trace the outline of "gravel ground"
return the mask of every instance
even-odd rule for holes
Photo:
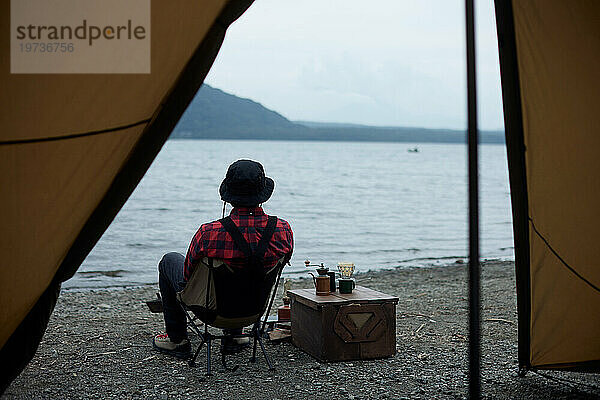
[[[101,398],[136,399],[184,399],[188,398],[239,399],[440,399],[465,398],[468,386],[467,365],[467,324],[468,314],[465,264],[423,269],[403,269],[366,273],[357,276],[356,283],[400,297],[397,309],[397,354],[386,359],[321,364],[290,343],[266,343],[277,371],[269,372],[262,357],[256,364],[247,363],[250,349],[230,361],[240,363],[240,368],[234,373],[223,372],[216,350],[213,361],[214,375],[208,378],[204,376],[205,353],[200,354],[199,367],[191,368],[184,362],[155,352],[151,346],[152,335],[163,330],[161,314],[149,314],[144,301],[155,298],[156,286],[107,290],[63,291],[37,354],[31,363],[6,391],[3,399],[78,399]],[[482,267],[483,324],[482,329],[482,397],[493,399],[600,399],[600,375],[544,371],[550,378],[530,372],[523,378],[517,376],[517,336],[515,283],[512,263],[488,261]],[[294,281],[294,288],[309,287],[312,283],[307,278]]]

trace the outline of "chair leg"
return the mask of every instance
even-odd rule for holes
[[[266,352],[264,345],[260,336],[258,336],[258,341],[260,345],[262,352],[268,365],[270,371],[274,371],[275,369],[272,365],[270,360]]]
[[[212,376],[211,365],[211,357],[212,343],[213,339],[221,337],[210,334],[207,325],[205,325],[204,334],[195,325],[193,330],[197,333],[201,340],[192,358],[188,362],[190,367],[196,367],[196,361],[205,343],[206,345],[207,360],[206,369],[206,376]],[[252,356],[249,362],[256,363],[256,354],[258,346],[259,345],[267,363],[270,371],[275,370],[267,353],[262,340],[261,335],[262,330],[260,324],[255,324],[252,330],[253,335],[253,349]],[[225,356],[224,354],[221,360],[226,371],[236,371],[239,366],[229,367],[228,368]]]
[[[190,361],[189,359],[188,365],[191,367],[195,367],[196,363],[197,362],[195,362],[205,342],[204,337],[201,335],[200,334],[201,341],[197,349],[194,354],[193,358]]]
[[[206,324],[204,333],[197,331],[201,341],[192,358],[188,363],[190,367],[195,367],[197,358],[204,344],[206,344],[207,348],[207,370],[206,375],[208,376],[212,375],[211,370],[211,344],[214,337],[208,330]]]
[[[206,374],[207,376],[211,376],[212,375],[211,370],[211,350],[212,336],[209,332],[207,335],[208,336],[207,345],[207,370]]]

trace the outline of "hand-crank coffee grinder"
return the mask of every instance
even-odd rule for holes
[[[317,267],[316,270],[318,276],[315,276],[312,272],[308,272],[313,278],[316,290],[316,294],[321,296],[325,296],[330,294],[331,290],[331,277],[328,275],[329,269],[322,264],[318,265],[314,264],[310,264],[310,261],[306,260],[304,265],[308,268],[313,267]],[[335,275],[333,278],[334,286],[335,284]]]

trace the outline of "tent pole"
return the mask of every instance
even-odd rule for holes
[[[475,48],[474,0],[465,0],[466,18],[467,75],[468,105],[468,164],[469,186],[469,311],[469,398],[477,400],[480,396],[480,274],[479,251],[479,230],[478,165],[478,137],[477,114]]]
[[[513,226],[518,318],[518,354],[520,375],[524,375],[527,370],[531,368],[530,359],[531,286],[530,275],[530,249],[528,199],[524,134],[519,73],[513,10],[511,0],[495,0],[495,4],[502,91],[507,157],[509,173]]]

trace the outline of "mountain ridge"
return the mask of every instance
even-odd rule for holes
[[[437,129],[387,126],[381,127],[357,124],[302,121],[291,121],[275,111],[269,109],[253,100],[236,96],[204,84],[190,104],[175,128],[170,138],[216,139],[297,140],[334,141],[406,142],[465,143],[466,139],[465,131],[449,129]],[[504,133],[500,131],[480,131],[480,143],[504,143]]]

